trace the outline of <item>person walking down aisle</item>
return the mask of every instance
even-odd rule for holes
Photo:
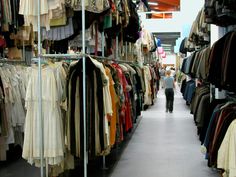
[[[173,77],[171,76],[169,75],[171,75],[171,71],[169,70],[167,71],[166,72],[166,77],[164,79],[165,97],[166,95],[166,112],[170,111],[168,112],[172,113],[173,111],[173,106],[174,98],[174,94],[175,82]]]

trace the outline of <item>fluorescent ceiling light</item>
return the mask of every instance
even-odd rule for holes
[[[158,5],[158,3],[156,2],[148,2],[149,5]]]

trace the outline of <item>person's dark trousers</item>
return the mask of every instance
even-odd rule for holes
[[[165,88],[166,102],[166,111],[172,112],[173,110],[174,95],[174,91],[173,88],[167,88],[166,90]]]

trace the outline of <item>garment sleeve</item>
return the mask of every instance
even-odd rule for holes
[[[226,171],[223,173],[223,177],[235,177],[236,175],[236,147],[235,149],[236,143],[236,120],[234,120],[230,125],[222,142],[220,147],[218,151],[217,163],[217,167],[221,169],[223,169]]]

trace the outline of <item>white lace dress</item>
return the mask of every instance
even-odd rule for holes
[[[54,165],[58,164],[63,161],[64,151],[64,146],[63,131],[61,113],[60,106],[60,102],[58,96],[57,82],[55,74],[55,69],[48,67],[42,69],[42,107],[43,131],[44,135],[43,139],[44,151],[44,157],[50,165]],[[32,68],[31,76],[28,85],[26,95],[26,103],[27,113],[25,123],[25,134],[22,157],[27,160],[30,164],[34,164],[39,167],[40,161],[40,131],[40,119],[38,115],[38,73],[37,68]]]

